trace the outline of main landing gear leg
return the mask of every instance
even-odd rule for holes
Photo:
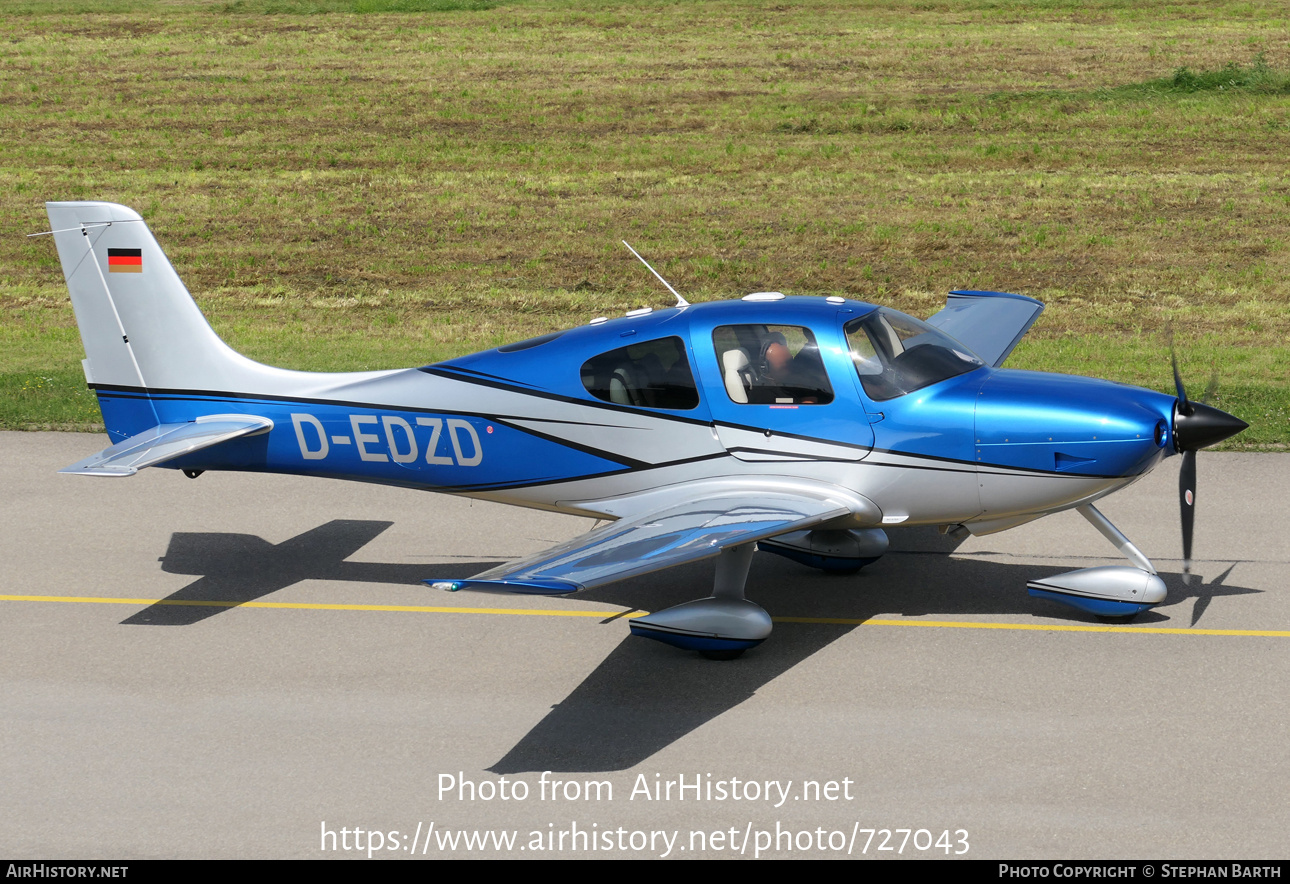
[[[1094,615],[1106,622],[1129,622],[1138,614],[1162,602],[1166,595],[1165,585],[1146,556],[1093,505],[1087,504],[1077,508],[1078,512],[1124,554],[1134,566],[1106,566],[1078,570],[1031,581],[1027,585],[1030,596],[1050,599]]]
[[[709,659],[733,659],[765,640],[772,630],[771,618],[761,607],[745,598],[744,589],[755,544],[748,543],[723,549],[718,558],[712,596],[686,603],[630,621],[631,634],[657,640],[680,648],[696,650]]]

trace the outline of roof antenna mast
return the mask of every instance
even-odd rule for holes
[[[676,297],[677,301],[675,306],[679,308],[690,306],[688,302],[629,244],[624,239],[623,243],[642,264]]]

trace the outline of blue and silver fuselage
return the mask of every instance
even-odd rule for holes
[[[254,392],[234,389],[167,389],[95,384],[106,425],[116,442],[149,429],[224,412],[267,417],[273,430],[215,446],[164,464],[188,470],[231,469],[322,475],[474,496],[572,513],[618,517],[627,498],[723,477],[786,476],[841,486],[873,502],[876,524],[989,523],[1079,504],[1124,486],[1172,452],[1173,396],[1095,379],[993,368],[980,363],[962,343],[904,373],[878,330],[879,307],[839,298],[787,298],[775,301],[707,303],[614,319],[416,369],[347,376],[309,375],[308,396],[299,395],[301,384],[261,384]],[[908,354],[919,346],[920,327],[894,311],[883,312],[896,332],[889,345]],[[782,367],[774,361],[780,344],[789,355]]]

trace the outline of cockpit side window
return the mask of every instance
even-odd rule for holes
[[[616,404],[659,409],[692,409],[698,406],[699,398],[682,339],[678,337],[669,337],[633,344],[595,356],[584,363],[581,369],[581,380],[587,391],[598,399]]]
[[[844,326],[852,360],[867,395],[877,401],[885,401],[976,369],[984,364],[963,346],[930,325],[896,311],[881,308]]]
[[[814,334],[806,327],[781,325],[741,325],[717,327],[713,334],[713,343],[727,393],[732,401],[741,404],[826,404],[833,401],[833,393]]]

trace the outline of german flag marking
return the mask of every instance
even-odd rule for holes
[[[108,266],[109,272],[120,273],[142,273],[142,262],[141,249],[108,248]]]

